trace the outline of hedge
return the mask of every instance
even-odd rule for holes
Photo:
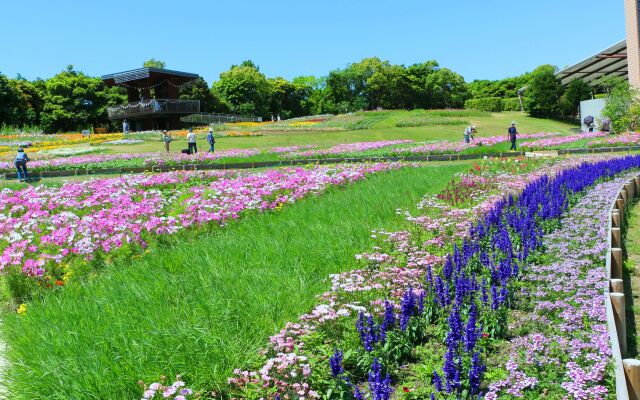
[[[503,111],[521,111],[521,107],[519,98],[515,97],[516,98],[511,98],[503,99]]]
[[[487,97],[489,98],[470,99],[465,102],[465,109],[470,109],[489,112],[501,112],[503,109],[503,102],[501,98],[497,97]]]

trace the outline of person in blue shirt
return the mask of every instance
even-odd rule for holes
[[[214,135],[213,130],[214,129],[210,128],[207,135],[206,139],[210,146],[209,152],[212,153],[214,152],[215,148],[215,139]]]
[[[29,160],[28,155],[24,152],[23,148],[19,148],[14,163],[17,169],[18,179],[22,182],[28,179],[28,174],[26,165]]]
[[[510,150],[516,150],[516,143],[517,137],[518,131],[517,133],[516,125],[517,125],[515,121],[513,121],[510,128],[509,127],[508,134],[511,142],[511,146]]]

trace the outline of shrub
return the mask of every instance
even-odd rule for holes
[[[521,111],[521,108],[520,99],[517,97],[513,98],[507,98],[502,100],[503,111]]]
[[[465,101],[465,109],[470,109],[491,112],[501,112],[503,109],[503,102],[501,98],[497,97],[487,97],[489,98],[472,99]]]
[[[409,127],[432,126],[449,126],[470,125],[470,122],[466,120],[460,119],[438,118],[423,117],[421,118],[417,118],[403,119],[396,122],[395,126],[400,128]]]
[[[613,88],[607,98],[606,106],[603,111],[603,115],[611,119],[613,131],[619,133],[636,130],[638,126],[640,114],[640,105],[636,99],[636,92],[626,84]]]

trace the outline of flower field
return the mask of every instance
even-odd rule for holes
[[[261,328],[279,329],[260,352],[246,357],[224,354],[227,381],[211,380],[187,373],[170,385],[155,370],[125,376],[125,380],[143,379],[151,385],[141,384],[143,398],[203,399],[211,390],[227,399],[369,399],[376,400],[545,398],[606,399],[615,394],[603,296],[606,208],[628,172],[640,168],[640,156],[539,160],[485,160],[448,180],[437,192],[426,193],[414,210],[396,209],[401,230],[378,228],[371,233],[370,247],[354,254],[358,269],[342,268],[327,278],[331,288],[318,296],[315,305],[295,319],[301,309],[284,319],[263,320]],[[172,237],[187,238],[189,233],[209,234],[237,219],[281,209],[285,205],[361,180],[380,172],[414,169],[414,164],[380,163],[277,169],[254,173],[231,171],[178,171],[63,183],[59,188],[42,186],[0,191],[0,268],[17,320],[31,318],[33,301],[69,291],[130,260],[142,260]],[[508,136],[479,137],[472,145],[456,142],[417,143],[411,140],[388,140],[335,145],[331,147],[307,144],[259,149],[235,149],[192,155],[152,153],[82,155],[31,161],[32,170],[119,168],[139,166],[177,167],[226,159],[254,160],[268,157],[284,160],[391,155],[418,155],[473,152],[477,146],[501,149]],[[555,133],[521,134],[521,147],[534,149],[568,145],[582,141],[591,146],[637,143],[635,134],[607,137],[601,133],[561,136]],[[134,144],[143,139],[113,139],[103,145]],[[13,163],[0,163],[0,169],[13,170]],[[182,369],[165,373],[182,376]],[[180,360],[183,369],[190,361]]]
[[[443,141],[416,146],[409,149],[410,154],[431,154],[454,153],[459,153],[473,148],[479,146],[494,146],[500,143],[505,143],[509,141],[509,137],[505,135],[503,136],[480,137],[475,139],[475,141],[468,144],[463,142],[451,142]],[[525,140],[554,137],[560,135],[557,133],[536,133],[534,134],[520,134],[518,139]]]
[[[78,274],[91,272],[111,257],[135,255],[143,251],[149,241],[159,236],[175,234],[183,229],[211,224],[222,225],[250,211],[263,212],[279,208],[309,195],[320,193],[332,186],[342,185],[364,179],[370,174],[400,168],[400,164],[372,164],[326,167],[273,170],[252,174],[219,171],[202,173],[188,172],[176,172],[151,175],[135,175],[118,178],[68,183],[56,188],[34,187],[14,191],[6,190],[0,192],[1,215],[0,230],[0,270],[13,276],[10,287],[15,298],[24,300],[30,293],[23,290],[36,284],[40,287],[62,286]]]
[[[419,399],[498,398],[508,397],[602,399],[611,395],[610,352],[605,322],[603,290],[606,210],[624,178],[610,180],[614,175],[640,166],[640,156],[583,163],[571,160],[516,176],[504,174],[462,176],[455,186],[460,196],[437,195],[425,197],[420,204],[420,216],[397,210],[410,224],[407,230],[394,232],[374,231],[372,236],[377,244],[373,252],[358,255],[362,269],[331,276],[332,289],[320,296],[320,304],[272,337],[263,354],[263,361],[252,370],[237,369],[227,388],[234,398],[305,398],[384,399],[395,398]],[[454,207],[451,198],[468,198]],[[564,286],[558,286],[559,278],[566,277]]]
[[[301,145],[270,148],[262,151],[256,148],[222,150],[214,153],[202,152],[192,155],[157,152],[80,155],[74,154],[103,151],[103,147],[77,148],[61,148],[52,151],[52,155],[57,151],[68,157],[48,158],[35,158],[28,164],[31,171],[53,171],[60,170],[159,167],[181,167],[187,165],[212,163],[219,160],[248,161],[256,160],[263,161],[357,157],[407,156],[460,153],[471,151],[479,147],[491,149],[495,146],[508,141],[506,136],[489,137],[477,138],[475,143],[441,141],[432,143],[421,144],[408,140],[377,141],[342,144],[325,148],[315,145]],[[541,140],[552,140],[558,133],[521,134],[523,140],[546,138]],[[123,139],[104,143],[106,145],[128,145],[138,143],[139,139]],[[13,172],[15,168],[12,162],[0,161],[0,171]],[[527,142],[523,142],[522,147],[526,147]]]
[[[561,137],[555,137],[542,139],[523,143],[521,147],[529,149],[547,148],[556,147],[567,144],[573,143],[587,139],[598,138],[608,136],[608,134],[604,132],[587,132],[578,134],[565,136]]]

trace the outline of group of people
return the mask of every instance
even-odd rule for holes
[[[510,150],[516,150],[516,144],[518,132],[516,127],[517,125],[516,121],[512,121],[511,126],[508,130],[508,136],[510,140],[511,144]],[[463,136],[464,136],[464,142],[468,144],[472,141],[475,143],[475,136],[477,133],[477,129],[475,125],[471,125],[465,129]]]
[[[190,127],[187,134],[187,140],[188,148],[186,152],[189,154],[195,154],[198,152],[197,145],[197,140],[196,135]],[[214,133],[212,128],[209,128],[206,138],[209,145],[209,152],[212,153],[215,151],[215,142],[216,144]],[[162,140],[164,143],[166,152],[170,152],[170,144],[173,140],[170,134],[164,129]]]

